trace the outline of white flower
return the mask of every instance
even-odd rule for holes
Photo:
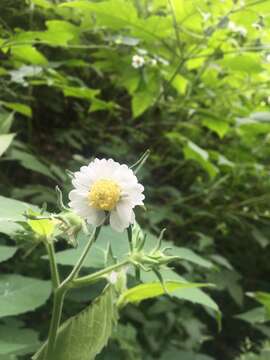
[[[154,67],[157,65],[157,60],[153,58],[149,60],[150,65]]]
[[[238,33],[242,36],[245,37],[247,34],[247,29],[245,27],[241,26],[239,26],[232,21],[229,21],[228,25],[228,29],[233,32]]]
[[[266,57],[266,61],[270,63],[270,54],[267,54]]]
[[[260,31],[263,29],[262,25],[257,22],[256,22],[252,24],[252,27],[257,30]]]
[[[144,66],[145,62],[145,60],[143,56],[135,55],[132,58],[132,66],[137,69],[138,68],[142,68],[140,67]]]
[[[75,172],[72,182],[75,188],[69,194],[70,201],[69,205],[74,211],[77,214],[83,218],[91,225],[98,226],[102,225],[108,213],[109,214],[110,224],[114,230],[121,232],[135,221],[134,207],[138,205],[143,205],[144,196],[143,193],[144,187],[139,183],[133,171],[126,165],[121,165],[117,162],[111,159],[96,159],[87,166],[80,167],[80,171]]]
[[[114,271],[113,271],[107,275],[107,278],[110,283],[114,285],[116,284],[118,277],[118,273]]]
[[[201,16],[202,16],[204,22],[207,22],[211,17],[211,13],[205,12],[207,13],[201,12]]]

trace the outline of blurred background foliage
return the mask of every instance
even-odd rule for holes
[[[162,228],[167,227],[167,239],[195,251],[215,265],[210,269],[197,267],[184,262],[177,269],[189,280],[214,282],[218,287],[212,294],[223,312],[222,329],[219,333],[212,314],[195,305],[167,298],[127,307],[109,346],[99,358],[107,359],[220,360],[268,360],[270,330],[268,323],[270,280],[269,246],[270,228],[270,179],[269,175],[270,137],[270,2],[261,0],[108,0],[104,1],[2,0],[0,7],[0,191],[3,196],[25,201],[40,206],[45,202],[52,211],[56,209],[55,185],[59,185],[66,195],[70,188],[70,181],[65,169],[74,171],[94,157],[111,157],[120,162],[133,164],[146,149],[151,149],[151,156],[139,176],[145,187],[147,211],[138,213],[139,222],[154,235]],[[18,316],[1,318],[0,333],[11,339],[17,336],[25,346],[18,353],[29,353],[39,338],[45,337],[49,317],[47,304],[33,312]],[[12,259],[1,264],[2,274],[13,272],[48,279],[47,262],[40,260],[40,252],[27,254],[20,249]],[[68,315],[89,301],[89,296],[70,297],[66,311]],[[0,359],[16,359],[15,352],[6,353],[0,339]],[[5,235],[1,236],[2,247],[12,241]],[[0,212],[7,205],[1,201]]]

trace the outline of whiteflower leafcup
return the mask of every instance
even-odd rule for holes
[[[134,208],[139,205],[143,205],[144,195],[143,196],[144,187],[139,183],[137,178],[133,171],[125,164],[120,164],[111,159],[96,159],[87,166],[80,167],[80,171],[74,173],[74,177],[72,181],[74,188],[69,194],[69,206],[74,212],[83,218],[90,224],[95,226],[99,226],[103,224],[107,215],[109,216],[109,221],[112,228],[120,232],[124,231],[129,225],[134,223],[135,219]]]

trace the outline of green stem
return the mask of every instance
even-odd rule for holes
[[[89,275],[75,279],[70,283],[71,287],[75,287],[88,286],[88,285],[96,282],[106,275],[113,271],[119,270],[120,269],[126,265],[130,264],[130,260],[128,259],[116,264],[112,265],[102,270],[96,272],[90,275]]]
[[[69,275],[64,281],[61,285],[61,287],[65,288],[67,287],[68,289],[68,284],[75,278],[76,278],[79,272],[88,253],[90,249],[93,244],[97,239],[99,235],[101,228],[102,227],[98,227],[93,230],[93,231],[86,246],[77,263]]]
[[[50,266],[51,274],[52,278],[52,282],[54,290],[58,287],[60,283],[60,279],[57,265],[55,257],[55,251],[53,241],[53,239],[49,239],[48,243],[46,244],[46,248],[48,253]]]
[[[60,324],[63,306],[64,297],[66,292],[64,289],[58,288],[54,293],[53,308],[52,317],[49,331],[47,349],[45,359],[50,360],[54,359],[54,348],[56,340],[57,334],[58,329]]]

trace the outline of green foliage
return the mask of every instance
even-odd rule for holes
[[[15,274],[2,274],[0,278],[0,302],[1,308],[0,313],[0,317],[15,315],[31,311],[44,304],[47,300],[50,295],[51,290],[51,286],[49,281],[40,280]]]
[[[7,359],[11,359],[15,357],[13,356],[19,355],[23,355],[33,351],[39,346],[38,333],[32,330],[24,328],[22,322],[13,320],[6,320],[0,327],[1,340],[0,341],[0,358]]]
[[[13,246],[13,247],[10,246],[0,245],[0,262],[1,262],[5,261],[12,257],[15,253],[17,249],[17,248]]]
[[[138,303],[143,300],[152,298],[157,297],[166,293],[166,291],[169,295],[172,291],[172,293],[176,290],[197,287],[208,286],[203,284],[188,283],[184,283],[173,281],[165,281],[164,284],[156,283],[148,283],[139,285],[125,291],[121,296],[118,301],[119,307],[123,306],[128,303]]]
[[[107,343],[111,335],[118,316],[115,300],[115,295],[113,287],[109,285],[102,295],[97,298],[93,303],[76,316],[66,321],[61,327],[58,334],[53,355],[55,359],[93,360],[96,357]],[[46,344],[33,358],[33,360],[40,360],[45,359],[46,349]]]
[[[138,211],[139,222],[152,234],[157,234],[161,228],[167,227],[166,239],[161,245],[173,247],[167,252],[182,259],[171,268],[160,271],[164,281],[216,283],[217,289],[211,291],[224,314],[224,329],[218,336],[211,327],[211,315],[219,309],[207,293],[198,288],[176,290],[170,299],[145,301],[140,306],[128,305],[121,315],[124,327],[133,329],[130,342],[126,338],[114,336],[109,357],[163,359],[234,359],[239,352],[243,338],[252,336],[257,350],[262,338],[270,337],[267,315],[261,306],[257,312],[253,300],[245,296],[246,292],[255,291],[258,300],[267,308],[268,294],[270,216],[269,201],[269,118],[269,16],[270,8],[269,1],[148,0],[56,1],[48,0],[14,1],[2,0],[0,7],[0,86],[1,90],[0,109],[0,190],[0,256],[2,277],[29,276],[42,279],[48,278],[48,261],[39,247],[34,255],[24,213],[30,209],[39,213],[37,206],[47,203],[48,209],[56,211],[56,197],[52,187],[59,185],[63,190],[65,201],[71,186],[65,169],[75,171],[92,157],[111,157],[131,165],[149,147],[152,154],[146,166],[139,175],[146,189],[146,212]],[[124,260],[130,250],[125,238],[105,228],[84,264],[83,273],[102,268],[113,260]],[[61,274],[69,270],[79,257],[86,241],[84,233],[79,235],[78,247],[63,250],[63,242],[56,243],[57,261],[61,268]],[[101,291],[98,287],[91,293],[88,289],[69,297],[70,307],[66,310],[67,316],[80,309]],[[37,328],[42,337],[48,324],[47,307],[41,321],[39,310],[25,314],[26,326]],[[133,273],[128,273],[130,282],[140,287],[158,280],[155,274],[141,271],[140,278],[143,283],[139,285]],[[30,312],[47,300],[49,289],[37,286],[32,300],[43,294],[37,305],[27,301]],[[0,344],[0,358],[11,359],[17,356],[16,349],[1,353],[5,346]],[[32,229],[43,235],[48,233],[37,219]],[[132,65],[134,55],[142,56],[144,64],[137,68]],[[149,235],[146,244],[152,250],[158,237]],[[31,331],[20,326],[1,324],[15,331]],[[24,343],[30,354],[32,340],[25,335]],[[249,351],[245,357],[257,359],[261,356]],[[25,289],[21,288],[14,299],[18,302]],[[207,312],[199,311],[194,304],[202,304]],[[12,301],[0,309],[11,309]]]

